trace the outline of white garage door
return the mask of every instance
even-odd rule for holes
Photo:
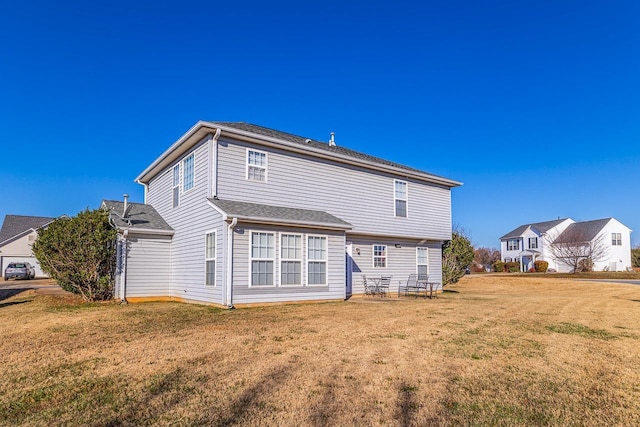
[[[48,277],[48,275],[43,272],[36,258],[34,257],[23,257],[5,256],[1,257],[1,270],[3,275],[4,272],[9,263],[14,262],[28,262],[35,267],[35,271],[36,277]]]

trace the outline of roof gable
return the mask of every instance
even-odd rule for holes
[[[32,229],[36,230],[50,223],[55,220],[55,218],[49,217],[29,216],[13,215],[6,215],[3,222],[2,227],[0,230],[0,243],[2,243],[18,236]]]
[[[520,226],[501,237],[500,236],[500,240],[519,237],[525,232],[527,228],[531,227],[536,229],[540,234],[544,234],[554,227],[571,218],[564,218],[562,219],[526,224]]]
[[[577,222],[570,225],[554,240],[553,244],[564,243],[571,243],[579,241],[582,242],[588,242],[593,240],[613,218],[607,218],[603,219],[589,221]]]

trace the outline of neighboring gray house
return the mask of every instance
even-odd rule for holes
[[[200,121],[173,144],[136,178],[145,188],[145,205],[130,204],[150,215],[159,215],[167,223],[145,226],[144,239],[162,240],[161,250],[136,248],[143,236],[137,235],[138,243],[130,242],[134,230],[139,233],[142,227],[133,223],[133,211],[120,216],[118,226],[123,239],[128,239],[124,281],[119,286],[117,295],[130,301],[167,299],[227,305],[310,300],[337,300],[363,293],[362,276],[392,275],[393,288],[414,272],[428,273],[430,280],[441,283],[441,243],[451,237],[451,189],[462,183],[335,145],[334,140],[325,143],[245,123]],[[164,279],[144,280],[144,273],[163,265]],[[144,266],[135,279],[129,269],[134,265]],[[115,202],[104,202],[116,213],[123,207]]]
[[[47,217],[12,215],[6,215],[0,230],[0,273],[1,275],[10,262],[28,262],[34,266],[36,271],[36,277],[46,277],[32,251],[32,246],[37,238],[37,233],[39,229],[46,228],[56,218]]]

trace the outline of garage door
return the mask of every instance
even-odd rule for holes
[[[2,274],[4,274],[4,271],[10,262],[28,262],[35,267],[35,271],[36,277],[48,277],[48,275],[43,272],[36,258],[27,256],[28,257],[1,256],[0,261]]]

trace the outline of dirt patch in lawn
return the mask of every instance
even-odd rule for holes
[[[471,275],[434,300],[409,298],[377,304],[350,302],[291,305],[231,310],[175,303],[117,304],[85,304],[55,296],[38,296],[33,291],[7,298],[0,307],[2,343],[0,358],[4,373],[0,378],[0,424],[29,425],[359,425],[640,425],[640,286],[512,277]]]

